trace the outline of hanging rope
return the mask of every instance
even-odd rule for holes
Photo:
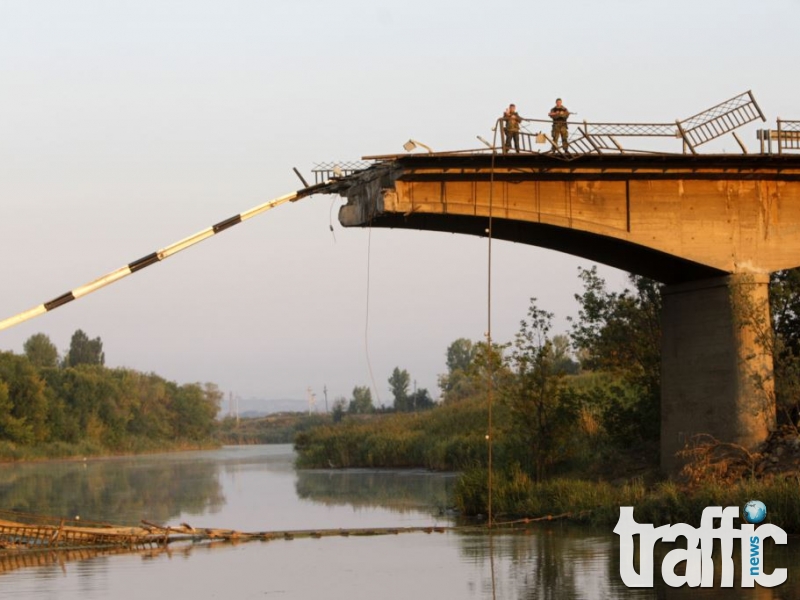
[[[487,523],[490,531],[493,525],[492,497],[493,493],[493,416],[492,412],[493,396],[493,368],[491,303],[492,299],[492,253],[493,199],[496,147],[493,143],[490,168],[489,211],[487,234],[487,332],[487,348],[488,364],[487,368],[488,378],[487,384],[488,416],[487,436],[488,446],[488,477],[487,486],[488,490],[487,513],[488,518]]]
[[[496,581],[494,560],[493,517],[492,497],[493,493],[493,416],[492,412],[493,396],[493,368],[491,303],[492,297],[492,263],[493,211],[493,199],[496,147],[493,143],[490,169],[489,212],[487,234],[487,349],[489,361],[487,369],[488,375],[488,387],[487,391],[488,411],[487,437],[488,445],[487,493],[488,497],[487,506],[490,564],[492,593],[492,599],[496,600]],[[497,133],[497,127],[495,133],[495,142]]]

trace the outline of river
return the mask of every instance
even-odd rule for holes
[[[487,534],[448,529],[443,533],[404,533],[396,535],[282,539],[265,542],[180,544],[168,549],[123,553],[38,554],[25,559],[0,556],[0,587],[3,597],[22,599],[105,600],[178,599],[323,599],[327,600],[524,599],[731,599],[787,600],[800,598],[800,557],[797,538],[789,538],[789,545],[770,549],[772,566],[788,567],[789,581],[776,589],[671,589],[658,582],[655,589],[627,589],[620,580],[618,541],[611,528],[595,529],[554,522],[513,533]],[[137,526],[142,519],[163,524],[236,529],[249,532],[344,528],[454,526],[447,499],[456,475],[415,471],[349,470],[296,471],[293,466],[294,453],[289,445],[228,447],[213,451],[0,466],[0,508]]]

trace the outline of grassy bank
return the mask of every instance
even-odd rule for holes
[[[160,440],[156,441],[145,438],[140,440],[132,439],[128,440],[126,444],[112,448],[107,447],[92,441],[84,441],[76,443],[58,442],[43,443],[35,446],[21,445],[6,441],[0,441],[0,462],[17,462],[80,458],[89,457],[115,456],[184,451],[217,448],[220,444],[214,440]]]
[[[422,467],[437,470],[462,470],[474,464],[484,464],[486,460],[485,426],[487,415],[485,403],[467,401],[451,406],[442,406],[420,413],[401,413],[348,416],[341,422],[303,431],[295,437],[295,447],[298,452],[297,466],[303,468],[327,468],[374,467],[393,468]]]
[[[800,533],[800,503],[798,499],[800,476],[777,477],[765,480],[744,480],[734,483],[707,482],[694,487],[667,481],[660,481],[648,486],[639,477],[624,483],[561,478],[536,483],[519,470],[494,475],[492,502],[495,519],[499,521],[565,515],[572,520],[597,525],[613,525],[619,520],[619,506],[635,506],[635,519],[641,523],[665,524],[684,523],[698,526],[703,509],[708,506],[743,506],[748,500],[759,499],[768,507],[768,521],[775,523],[789,533]],[[488,498],[486,470],[474,469],[464,474],[457,484],[454,495],[455,505],[465,514],[472,515],[485,513]]]

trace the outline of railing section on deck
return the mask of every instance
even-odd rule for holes
[[[315,178],[315,184],[320,184],[335,179],[348,176],[368,168],[372,163],[365,161],[350,161],[346,162],[333,162],[317,163],[312,170]]]
[[[785,150],[800,150],[800,120],[784,120],[777,118],[777,135],[778,153],[780,154]]]
[[[744,153],[748,152],[734,130],[758,119],[766,120],[752,93],[747,91],[684,120],[677,120],[673,123],[612,123],[570,122],[573,129],[569,139],[570,153],[602,153],[607,151],[622,153],[627,151],[648,152],[642,149],[627,149],[615,138],[626,137],[656,137],[681,139],[686,150],[696,153],[697,147],[731,132]],[[535,144],[548,144],[555,150],[555,146],[546,132],[552,124],[551,120],[523,119],[519,136],[520,152],[536,152]],[[779,148],[797,147],[800,142],[800,127],[796,126],[796,121],[779,121],[779,130],[783,122],[786,135],[777,137],[781,141]],[[500,147],[507,151],[514,151],[508,143],[504,120],[499,118],[494,131],[500,135]],[[537,132],[531,131],[537,124],[543,129]],[[788,129],[789,124],[795,129]]]

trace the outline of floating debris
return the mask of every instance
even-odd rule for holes
[[[386,528],[320,529],[250,532],[216,528],[196,528],[184,522],[177,526],[161,525],[143,519],[141,526],[130,527],[118,526],[81,520],[41,516],[13,511],[0,511],[0,554],[7,551],[63,550],[81,548],[121,548],[133,550],[166,546],[178,542],[224,541],[229,542],[285,540],[339,536],[362,536],[395,535],[400,533],[431,532],[442,533],[451,528],[429,526],[400,528],[394,527]]]

